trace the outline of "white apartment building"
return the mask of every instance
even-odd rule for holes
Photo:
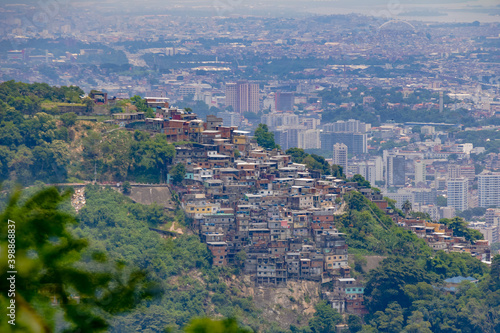
[[[425,183],[426,181],[426,166],[424,161],[419,159],[416,159],[414,162],[415,179],[415,183],[417,184],[422,182]]]
[[[321,148],[320,135],[320,130],[314,129],[310,129],[308,130],[304,130],[299,132],[298,135],[298,148],[307,149],[316,149]]]
[[[333,147],[333,164],[339,165],[343,167],[344,172],[347,172],[348,168],[348,149],[346,145],[342,143],[336,143]]]
[[[447,197],[448,202],[447,206],[455,208],[457,210],[463,211],[468,209],[468,180],[465,178],[459,178],[455,179],[449,179],[447,182],[447,193],[448,199]]]
[[[500,173],[483,173],[478,176],[479,207],[490,207],[500,207]]]

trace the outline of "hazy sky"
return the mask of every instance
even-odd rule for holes
[[[206,16],[251,15],[280,16],[340,14],[358,13],[373,16],[380,16],[388,18],[402,18],[408,20],[414,19],[436,21],[469,21],[478,20],[486,22],[500,22],[500,0],[347,0],[260,0],[255,1],[241,0],[105,0],[99,1],[95,0],[0,0],[0,6],[11,4],[28,3],[35,7],[49,6],[55,4],[65,7],[69,3],[70,7],[83,8],[90,8],[97,11],[106,11],[135,13],[139,14],[172,13],[178,15],[202,15]]]

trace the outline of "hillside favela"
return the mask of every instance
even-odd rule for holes
[[[485,0],[412,0],[292,1],[190,0],[142,1],[4,0],[0,6],[0,333],[162,332],[167,333],[500,333],[500,2]]]

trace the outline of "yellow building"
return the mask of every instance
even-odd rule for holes
[[[247,143],[247,136],[243,135],[235,135],[233,138],[233,144],[244,145]]]
[[[213,203],[199,203],[195,204],[187,204],[185,209],[186,213],[190,215],[192,217],[196,217],[196,215],[202,215],[215,214],[219,211],[220,207],[220,205]]]

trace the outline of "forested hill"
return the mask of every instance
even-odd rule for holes
[[[424,241],[411,232],[397,226],[375,205],[358,192],[353,192],[346,197],[350,210],[338,220],[337,227],[346,234],[346,239],[354,259],[354,275],[365,280],[365,295],[370,314],[366,316],[362,332],[497,332],[500,328],[500,302],[496,299],[500,293],[500,256],[495,256],[491,269],[467,253],[446,253],[442,251],[433,252]],[[363,271],[363,256],[370,253],[388,256],[380,266],[369,272]],[[462,282],[455,292],[449,292],[445,279],[459,276],[476,278],[478,283]]]
[[[8,219],[15,220],[18,234],[17,253],[20,264],[18,292],[23,312],[44,331],[61,331],[73,325],[95,325],[90,331],[133,332],[181,332],[194,317],[235,318],[240,327],[258,332],[285,332],[320,333],[333,331],[336,324],[347,323],[351,332],[500,332],[500,256],[494,256],[491,268],[466,253],[435,252],[414,234],[395,225],[391,218],[356,190],[344,196],[346,213],[335,218],[336,228],[345,235],[351,257],[352,273],[364,286],[368,314],[362,318],[350,315],[341,316],[324,301],[319,300],[319,290],[301,285],[284,287],[272,307],[256,298],[260,289],[241,273],[246,254],[240,253],[234,266],[213,268],[211,254],[197,236],[186,233],[166,240],[149,228],[168,229],[174,221],[185,229],[187,223],[183,211],[168,212],[156,205],[146,206],[132,202],[127,196],[112,189],[89,185],[85,188],[86,204],[77,214],[68,204],[70,195],[51,188],[39,192],[42,183],[77,182],[85,180],[155,182],[163,181],[175,155],[175,146],[167,141],[165,135],[152,136],[146,132],[117,130],[110,125],[79,120],[75,114],[50,114],[39,108],[44,102],[84,103],[77,87],[56,88],[41,84],[30,85],[7,82],[0,85],[0,178],[2,182],[0,234],[6,235]],[[315,156],[297,156],[300,151],[292,150],[294,157],[315,168],[330,168],[325,160]],[[364,263],[370,254],[386,257],[377,268],[366,272]],[[462,276],[476,281],[450,286],[444,279]],[[0,255],[0,277],[6,287],[7,258]],[[17,182],[29,187],[22,195],[12,190]],[[7,253],[7,237],[0,239],[1,253]],[[0,320],[0,332],[12,329]],[[117,303],[111,304],[104,299],[109,293]],[[1,294],[0,305],[5,308],[8,300]],[[95,321],[89,323],[82,319],[81,313]],[[457,230],[467,232],[466,228],[458,222]],[[261,299],[270,299],[268,288]],[[53,307],[53,299],[62,301]],[[110,266],[102,267],[106,259]]]
[[[175,147],[168,143],[164,135],[157,135],[153,138],[146,131],[133,133],[122,130],[115,130],[116,126],[79,120],[75,113],[49,114],[47,110],[41,109],[42,104],[48,102],[65,102],[82,101],[79,96],[83,92],[77,87],[54,88],[44,84],[26,84],[9,82],[0,83],[0,181],[4,181],[4,187],[10,188],[16,182],[25,185],[31,185],[38,181],[45,183],[77,182],[89,180],[122,182],[127,180],[141,182],[154,183],[165,180],[167,169],[175,155]]]

